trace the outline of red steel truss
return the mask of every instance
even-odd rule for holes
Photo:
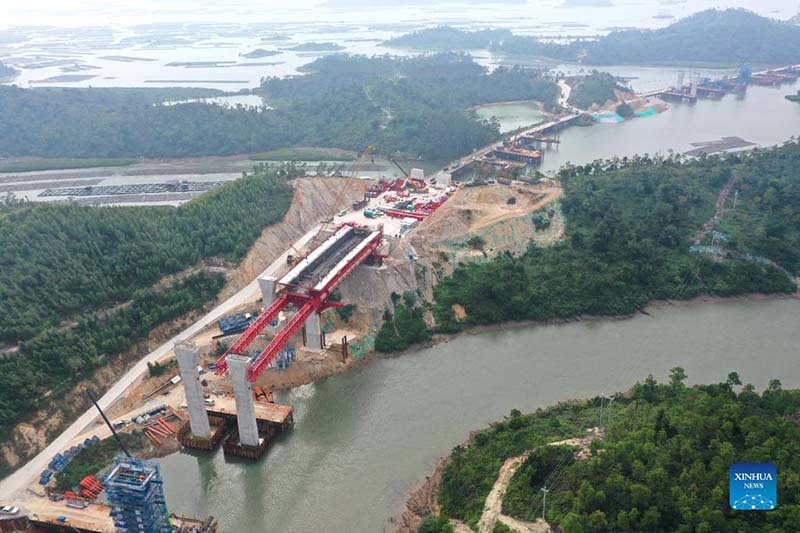
[[[217,362],[216,374],[221,375],[227,370],[226,358],[230,354],[241,354],[265,327],[290,303],[298,307],[298,311],[251,364],[248,368],[247,379],[252,382],[256,380],[278,354],[285,344],[302,326],[312,313],[320,313],[330,307],[336,307],[342,305],[328,300],[330,295],[356,267],[362,263],[371,255],[375,255],[382,242],[382,231],[378,231],[355,256],[348,260],[329,280],[321,289],[305,287],[298,293],[299,287],[293,286],[282,287],[283,291],[275,301],[236,341]]]

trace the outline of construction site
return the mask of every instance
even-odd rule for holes
[[[237,271],[229,275],[231,286],[240,288],[204,326],[189,328],[146,363],[149,371],[135,378],[101,416],[72,437],[66,448],[60,448],[19,499],[19,513],[0,522],[0,531],[159,531],[216,532],[215,517],[185,517],[169,512],[158,464],[138,457],[156,457],[184,450],[215,455],[220,447],[225,457],[256,461],[268,453],[271,443],[294,425],[294,407],[276,401],[274,393],[344,371],[373,350],[375,333],[393,294],[414,291],[429,299],[438,276],[446,274],[441,265],[466,260],[479,261],[506,250],[517,254],[534,241],[544,246],[561,238],[564,228],[557,202],[562,190],[555,181],[514,181],[500,176],[488,184],[456,182],[447,169],[426,178],[422,170],[399,167],[404,177],[394,179],[359,177],[361,167],[374,148],[366,147],[346,178],[299,179],[293,204],[284,221],[264,233]],[[125,435],[139,435],[142,443],[130,454],[120,441],[120,452],[101,469],[82,476],[77,485],[65,490],[58,481],[80,457],[91,456],[101,441]],[[305,201],[310,186],[333,196],[322,209]],[[534,154],[505,164],[536,164],[536,149],[513,145],[508,150]],[[524,143],[545,142],[554,125],[527,133]],[[546,224],[541,227],[530,216],[538,210]],[[489,158],[501,157],[500,148],[488,147]],[[466,244],[477,237],[480,248]]]
[[[0,518],[0,531],[216,531],[216,520],[213,516],[185,517],[170,511],[158,463],[147,460],[179,452],[224,456],[226,461],[260,461],[280,439],[289,445],[297,413],[283,392],[343,372],[362,362],[374,349],[376,334],[394,297],[412,291],[430,303],[436,282],[451,274],[459,263],[484,261],[500,254],[522,254],[531,246],[545,247],[559,242],[564,236],[564,220],[559,203],[563,190],[559,182],[532,172],[541,162],[545,147],[559,144],[559,131],[583,119],[576,111],[510,134],[504,141],[481,148],[428,177],[419,169],[406,169],[394,160],[403,177],[361,176],[361,169],[375,148],[365,147],[345,177],[305,178],[296,179],[293,204],[282,222],[265,229],[242,263],[226,273],[228,285],[223,289],[217,307],[152,352],[120,380],[120,389],[102,403],[109,422],[91,412],[77,429],[64,435],[21,471],[26,478],[23,491],[15,495],[18,513]],[[72,465],[117,434],[140,436],[139,445],[107,458],[102,468],[81,474],[69,489],[61,481]],[[697,144],[698,153],[722,151],[751,144],[734,136]],[[795,76],[800,70],[789,67],[749,77]],[[466,310],[453,308],[456,318],[464,318]],[[426,311],[425,320],[431,325],[434,318]]]
[[[541,163],[545,147],[559,144],[559,132],[584,118],[574,111],[511,134],[504,141],[486,146],[428,177],[419,169],[406,169],[393,160],[403,177],[361,176],[361,170],[375,148],[366,146],[345,177],[298,178],[291,208],[282,222],[266,229],[239,266],[226,274],[228,281],[216,308],[141,361],[138,372],[126,374],[118,393],[103,402],[109,423],[92,413],[82,426],[67,434],[23,470],[26,491],[17,495],[18,513],[0,518],[0,531],[66,531],[216,531],[215,517],[185,517],[172,513],[164,497],[158,464],[146,460],[186,450],[196,454],[221,454],[232,460],[259,461],[282,435],[291,435],[296,413],[280,393],[346,371],[374,350],[375,336],[394,297],[411,291],[427,301],[433,300],[433,287],[460,263],[484,261],[501,253],[522,254],[532,245],[549,246],[564,238],[564,221],[558,201],[563,192],[560,183],[532,171]],[[66,489],[58,482],[73,462],[116,434],[140,436],[141,441],[130,456],[122,450],[101,469],[82,474],[75,485]],[[698,151],[711,152],[750,144],[740,138],[730,137],[698,144]],[[795,67],[750,75],[748,84],[767,76],[783,79],[800,74]],[[457,318],[464,316],[465,309],[453,309]],[[146,522],[132,524],[134,514]],[[678,91],[692,96],[692,87]]]

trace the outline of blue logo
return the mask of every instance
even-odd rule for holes
[[[760,511],[776,509],[777,505],[777,471],[775,465],[771,463],[736,463],[729,469],[729,503],[731,508],[735,510]]]

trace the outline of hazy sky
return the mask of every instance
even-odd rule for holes
[[[331,16],[321,10],[308,11],[315,6],[321,4],[323,0],[92,0],[0,0],[0,26],[21,25],[39,25],[74,26],[98,24],[133,24],[186,21],[236,22],[282,20],[301,20],[316,16],[319,21]],[[624,9],[635,6],[652,5],[654,9],[669,8],[678,13],[688,13],[711,7],[746,7],[764,15],[786,18],[798,11],[799,0],[688,0],[683,4],[661,5],[658,0],[613,0],[615,7],[606,9]],[[352,12],[335,12],[343,18],[385,20],[390,19],[391,11],[384,9],[366,9],[362,8]],[[564,0],[529,0],[527,8],[533,17],[536,8],[554,9]],[[403,0],[397,0],[397,8],[402,8]]]

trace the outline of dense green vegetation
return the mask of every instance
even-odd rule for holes
[[[590,64],[630,64],[681,63],[721,63],[737,66],[744,64],[794,64],[800,56],[800,27],[764,17],[743,9],[707,10],[678,21],[663,29],[657,30],[631,30],[612,33],[587,46],[583,61]]]
[[[137,290],[151,285],[167,275],[176,273],[214,255],[236,260],[241,259],[264,227],[280,220],[288,208],[292,192],[285,179],[296,171],[292,167],[276,172],[261,166],[258,171],[177,208],[147,207],[86,207],[74,205],[27,204],[0,216],[0,314],[0,341],[14,342],[27,339],[73,315],[125,301]]]
[[[476,523],[484,501],[503,461],[530,449],[534,451],[513,477],[503,501],[503,513],[529,521],[541,515],[541,487],[548,484],[547,520],[567,533],[673,531],[678,532],[737,531],[794,531],[800,517],[800,427],[796,422],[800,406],[800,391],[786,391],[776,379],[759,395],[751,385],[742,386],[737,374],[732,372],[724,383],[691,387],[682,385],[686,376],[681,368],[673,369],[669,384],[658,384],[651,376],[634,387],[629,395],[617,395],[607,422],[605,439],[593,442],[589,459],[575,460],[571,448],[542,446],[543,442],[560,440],[598,422],[599,398],[575,404],[557,406],[531,415],[513,416],[476,435],[469,447],[456,447],[439,491],[444,515]],[[728,468],[735,462],[774,462],[778,470],[778,509],[768,513],[744,513],[731,511],[728,504]]]
[[[420,30],[391,39],[382,43],[386,46],[401,48],[415,48],[427,50],[449,50],[478,49],[487,48],[492,42],[500,42],[513,36],[509,29],[488,29],[473,31],[463,30],[446,26],[437,26],[437,27]]]
[[[482,264],[459,265],[451,276],[435,286],[435,314],[439,329],[452,332],[462,326],[529,319],[541,320],[585,314],[600,315],[630,314],[653,299],[686,299],[702,294],[726,296],[757,292],[793,292],[797,287],[784,273],[768,264],[734,253],[715,263],[707,255],[689,253],[690,238],[713,214],[717,193],[737,174],[737,186],[753,198],[771,186],[773,190],[765,201],[770,209],[760,210],[756,201],[739,215],[723,218],[723,223],[736,238],[737,251],[752,250],[795,270],[798,225],[797,174],[790,169],[800,164],[800,145],[792,143],[754,156],[709,157],[687,163],[676,157],[602,161],[576,167],[566,167],[559,173],[566,192],[561,204],[567,221],[565,241],[543,250],[532,245],[522,256],[503,255]],[[463,323],[455,323],[452,305],[461,304],[468,314]]]
[[[598,39],[574,41],[564,44],[533,36],[520,36],[503,33],[472,32],[443,27],[419,31],[387,41],[389,45],[428,49],[489,48],[496,52],[513,55],[530,55],[596,65],[677,63],[694,64],[723,64],[737,66],[744,64],[794,64],[800,56],[800,26],[764,17],[743,9],[711,10],[696,13],[659,30],[632,30],[616,31]]]
[[[178,275],[174,281],[162,282],[164,277],[177,274],[215,256],[232,261],[241,259],[265,226],[278,222],[287,211],[293,194],[286,180],[299,172],[293,165],[276,168],[258,166],[255,172],[179,207],[88,207],[60,204],[4,204],[0,209],[0,338],[0,342],[19,347],[18,352],[0,359],[0,428],[6,428],[35,410],[42,401],[50,401],[110,358],[122,353],[144,338],[152,328],[213,301],[224,280],[203,271]]]
[[[40,171],[69,169],[128,166],[136,163],[136,159],[59,159],[38,159],[7,162],[0,163],[0,173]]]
[[[723,218],[719,230],[729,232],[732,239],[727,246],[732,249],[751,253],[772,260],[792,272],[800,272],[800,193],[800,180],[797,175],[800,162],[800,143],[791,143],[782,148],[777,154],[771,151],[758,152],[747,160],[741,179],[736,182],[735,187],[739,194],[735,209]]]
[[[500,137],[497,126],[481,120],[473,113],[464,113],[469,107],[490,102],[533,99],[552,107],[557,101],[558,87],[535,70],[519,68],[500,68],[489,73],[465,55],[444,54],[411,58],[367,57],[336,55],[321,58],[306,66],[307,76],[263,79],[263,91],[275,109],[263,111],[197,103],[164,106],[155,103],[176,97],[170,90],[34,88],[0,87],[0,114],[5,122],[0,132],[0,156],[93,157],[172,157],[253,153],[298,146],[318,146],[360,151],[367,145],[377,146],[384,154],[400,152],[416,158],[446,159],[465,154]]]
[[[616,101],[615,89],[619,88],[616,78],[608,73],[594,70],[589,74],[572,82],[572,89],[570,93],[569,103],[574,106],[580,109],[588,109],[594,104],[602,105],[609,100]]]
[[[79,487],[79,482],[88,475],[96,475],[112,463],[114,457],[122,453],[117,442],[114,438],[107,438],[77,453],[68,464],[64,470],[56,475],[56,481],[55,490],[62,493],[66,490],[74,490]],[[135,433],[119,433],[120,438],[127,449],[132,453],[145,447],[149,442],[142,432]]]
[[[794,532],[800,518],[800,427],[796,421],[800,407],[800,391],[785,391],[775,379],[761,395],[750,385],[742,386],[735,372],[723,383],[687,388],[681,384],[682,369],[675,369],[670,383],[659,385],[651,378],[633,388],[631,398],[617,405],[605,439],[597,444],[593,456],[585,461],[568,461],[548,496],[547,518],[568,532],[612,532],[668,531],[683,532],[740,531]],[[774,462],[778,470],[778,508],[768,513],[735,512],[730,509],[728,499],[728,469],[735,462]],[[510,486],[503,506],[511,516],[533,518],[543,477],[552,471],[558,456],[543,460],[535,454],[519,469]]]
[[[442,515],[431,515],[424,520],[420,525],[418,529],[418,533],[454,533],[454,528],[447,519],[447,518]]]
[[[310,75],[281,79],[272,77],[264,81],[263,88],[271,102],[278,108],[297,113],[311,113],[321,121],[305,144],[332,146],[360,150],[370,143],[385,153],[399,152],[431,159],[447,159],[470,151],[499,137],[497,126],[479,119],[475,113],[465,113],[466,108],[485,103],[529,99],[543,101],[548,107],[556,104],[559,90],[556,84],[542,77],[539,71],[521,68],[497,68],[489,74],[466,55],[448,53],[414,58],[374,57],[336,55],[323,58],[306,67]]]
[[[424,309],[418,305],[418,298],[416,292],[408,291],[401,296],[392,292],[393,313],[387,309],[384,313],[383,322],[376,336],[375,343],[375,350],[382,352],[390,352],[403,350],[416,343],[431,340],[431,334],[423,318]]]
[[[490,428],[474,434],[469,445],[461,445],[454,448],[450,457],[450,463],[445,468],[438,496],[443,515],[463,520],[474,526],[480,518],[485,500],[497,478],[499,470],[505,460],[551,442],[583,435],[585,429],[596,423],[598,402],[563,404],[523,416],[515,409],[505,420],[493,424]]]
[[[9,357],[0,359],[0,429],[5,430],[40,407],[58,402],[61,395],[94,370],[145,339],[150,331],[157,326],[200,308],[214,299],[225,282],[222,276],[199,272],[158,288],[137,290],[128,303],[102,314],[85,313],[71,325],[40,330],[39,334],[21,343],[18,352]]]

